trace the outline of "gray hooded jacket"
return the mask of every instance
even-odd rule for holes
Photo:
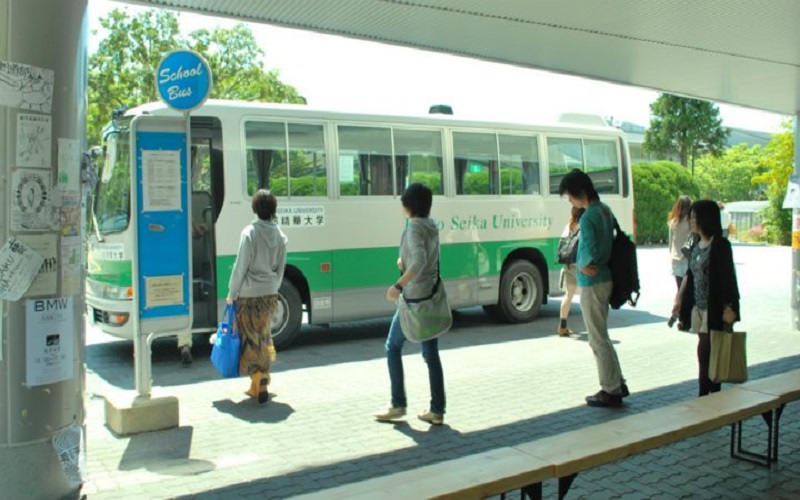
[[[409,269],[413,271],[415,275],[412,281],[403,288],[403,296],[408,299],[424,298],[432,293],[439,271],[439,231],[435,222],[430,218],[419,218],[415,217],[409,219],[401,240],[400,253],[404,272]]]
[[[286,248],[288,239],[275,222],[258,219],[242,230],[237,258],[231,276],[229,284],[229,297],[235,299],[239,297],[248,298],[277,294],[283,277],[286,263]]]

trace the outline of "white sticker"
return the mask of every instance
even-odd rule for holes
[[[58,138],[58,185],[63,197],[68,193],[79,193],[80,189],[80,152],[79,141],[74,139]]]
[[[24,243],[13,237],[0,249],[0,299],[15,301],[19,300],[28,289],[42,267],[43,257]]]
[[[84,481],[84,472],[86,469],[86,455],[83,436],[83,431],[82,427],[76,424],[72,424],[53,433],[52,444],[69,485],[74,488],[80,486]]]
[[[58,297],[60,298],[30,300],[26,301],[26,383],[28,387],[56,383],[73,378],[73,342],[74,336],[73,303],[72,297]]]
[[[16,167],[28,167],[49,168],[51,164],[51,149],[52,145],[51,134],[52,128],[50,116],[43,115],[17,114],[17,134]]]
[[[78,235],[73,237],[62,237],[60,242],[61,286],[61,295],[73,295],[78,293],[80,289],[81,273],[81,239]]]
[[[55,234],[35,235],[25,235],[21,234],[17,236],[19,240],[23,242],[44,258],[42,263],[35,278],[25,294],[24,297],[33,297],[49,295],[54,295],[56,292],[59,263],[59,259],[57,246],[57,237]]]
[[[49,113],[51,112],[54,77],[54,72],[50,70],[13,62],[0,61],[0,105]]]
[[[51,182],[52,176],[50,170],[28,169],[17,169],[12,172],[11,206],[11,229],[16,232],[27,231],[40,231],[52,229],[52,186]]]

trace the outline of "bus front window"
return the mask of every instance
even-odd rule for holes
[[[130,151],[128,131],[113,131],[106,137],[106,156],[100,174],[100,181],[97,186],[94,208],[95,221],[100,234],[107,234],[121,232],[128,227],[130,207]]]

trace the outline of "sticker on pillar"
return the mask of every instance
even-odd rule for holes
[[[26,385],[30,387],[51,384],[71,379],[73,375],[73,360],[74,328],[73,301],[72,297],[61,297],[57,298],[30,300],[26,301]]]
[[[83,436],[83,431],[81,426],[73,423],[53,433],[52,444],[57,455],[66,479],[69,485],[74,488],[83,484],[85,478],[86,464],[86,454]]]
[[[50,170],[28,169],[17,169],[12,172],[11,179],[11,230],[16,232],[27,231],[37,231],[50,230],[52,226],[52,185],[51,181],[52,177]]]
[[[51,164],[51,148],[52,142],[51,138],[52,128],[50,116],[43,115],[17,114],[17,134],[16,167],[28,167],[49,168]]]
[[[22,109],[33,110],[47,113],[51,113],[53,91],[54,71],[18,63],[0,60],[0,105]]]
[[[19,300],[28,289],[38,273],[43,263],[43,257],[23,242],[13,237],[0,249],[0,299],[15,301]]]
[[[72,139],[58,138],[58,175],[57,177],[59,190],[62,196],[79,196],[80,188],[80,162],[81,156],[79,141]]]
[[[73,237],[62,237],[60,241],[61,286],[61,295],[72,295],[77,294],[80,290],[81,268],[81,239],[78,235]]]
[[[800,209],[800,175],[790,175],[788,182],[787,191],[782,208],[785,209]]]
[[[57,237],[55,234],[35,235],[29,235],[19,234],[17,238],[42,256],[43,261],[32,283],[24,295],[26,297],[37,297],[57,294],[57,281],[59,265],[59,260],[57,244]]]

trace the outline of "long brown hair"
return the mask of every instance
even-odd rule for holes
[[[692,199],[687,195],[682,195],[677,199],[668,216],[668,223],[674,222],[679,222],[689,217],[692,204]]]
[[[569,225],[570,229],[573,229],[585,211],[585,209],[572,206],[571,215]]]

